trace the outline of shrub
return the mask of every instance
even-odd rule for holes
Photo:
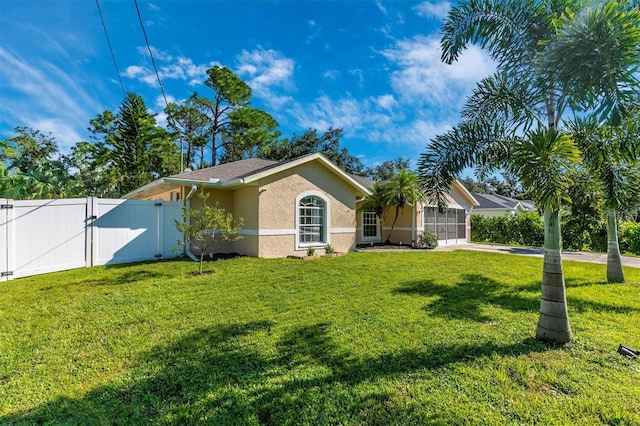
[[[436,236],[432,231],[426,230],[419,234],[417,239],[417,243],[419,248],[423,248],[432,249],[438,246],[438,241]]]
[[[511,221],[512,227],[511,233],[512,237],[515,237],[517,232],[517,242],[522,245],[533,246],[544,246],[544,223],[541,217],[535,212],[524,212],[517,215],[514,215]]]
[[[601,223],[591,231],[588,235],[588,246],[590,250],[597,252],[607,252],[607,232],[605,223]]]
[[[625,222],[620,226],[619,233],[619,243],[621,252],[630,253],[640,255],[640,223],[630,222]]]
[[[310,247],[307,248],[307,256],[313,256],[315,253],[315,248],[310,246]]]
[[[325,254],[333,254],[335,251],[331,244],[326,244],[325,248],[324,246],[325,252]]]
[[[512,244],[532,246],[542,246],[544,242],[544,224],[540,216],[534,212],[525,212],[515,215],[510,215],[491,217],[485,217],[481,215],[475,214],[471,216],[471,230],[472,242],[489,242],[503,244]]]

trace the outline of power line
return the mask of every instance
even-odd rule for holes
[[[140,24],[145,40],[148,51],[151,59],[152,65],[156,75],[158,83],[162,93],[166,106],[168,106],[167,98],[157,69],[152,51],[150,46],[145,28],[142,21],[141,14],[139,9],[137,0],[134,0],[134,2],[137,12]]]
[[[96,4],[98,9],[101,21],[106,38],[110,52],[116,71],[120,84],[123,94],[124,98],[126,98],[126,91],[124,87],[123,81],[119,70],[113,50],[104,20],[101,8],[98,0],[96,0]]]

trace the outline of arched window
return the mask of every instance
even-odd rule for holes
[[[317,196],[310,195],[301,198],[298,204],[298,241],[299,245],[312,245],[327,243],[327,205],[324,200]]]

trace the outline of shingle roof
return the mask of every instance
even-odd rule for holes
[[[472,194],[479,204],[475,209],[513,209],[519,204],[526,209],[533,209],[534,207],[530,201],[524,200],[520,200],[496,194],[483,194],[474,192]]]
[[[359,183],[366,188],[370,190],[372,189],[375,183],[375,181],[362,176],[351,174],[350,175],[351,177]]]
[[[205,181],[213,179],[218,179],[227,180],[239,178],[261,171],[280,164],[278,161],[255,158],[251,158],[193,171],[185,172],[170,176],[172,178],[176,178],[190,180],[198,180]]]

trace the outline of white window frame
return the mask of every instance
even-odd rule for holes
[[[376,241],[380,241],[381,237],[380,222],[378,217],[374,209],[369,210],[363,210],[361,213],[361,241],[367,241],[365,242]],[[375,221],[376,236],[365,236],[365,214],[372,214]]]
[[[309,247],[319,248],[324,247],[328,244],[330,244],[330,237],[331,233],[330,228],[330,214],[331,208],[329,199],[323,192],[312,190],[310,191],[306,191],[300,194],[296,197],[295,208],[295,239],[296,249],[305,249]],[[300,221],[300,202],[307,197],[314,197],[320,199],[324,204],[324,221],[325,221],[323,229],[324,230],[321,242],[300,242],[300,230],[301,226]]]

